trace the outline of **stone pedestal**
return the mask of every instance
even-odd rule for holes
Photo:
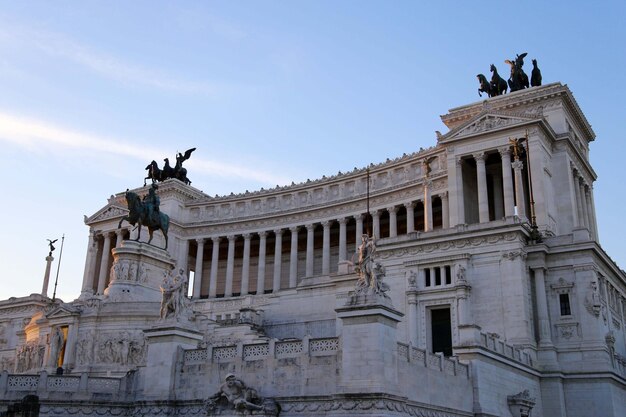
[[[146,365],[143,371],[144,377],[144,395],[145,399],[173,400],[175,396],[174,384],[176,376],[176,364],[178,360],[182,360],[182,349],[195,349],[202,338],[202,334],[196,330],[188,323],[179,323],[172,320],[162,322],[150,329],[144,330],[148,346]]]
[[[388,298],[380,295],[361,295],[351,297],[347,305],[336,309],[337,315],[342,321],[342,372],[339,389],[341,393],[379,393],[400,394],[398,387],[397,350],[396,326],[403,314],[393,308]]]
[[[125,239],[120,246],[112,250],[114,261],[110,273],[110,282],[104,293],[108,302],[135,302],[139,301],[143,302],[150,301],[161,302],[160,286],[166,273],[170,272],[175,267],[175,262],[166,250],[144,243]]]

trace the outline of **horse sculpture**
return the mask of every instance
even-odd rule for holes
[[[481,92],[483,92],[487,93],[488,97],[492,96],[490,83],[489,83],[486,78],[483,74],[479,74],[478,73],[477,78],[478,79],[480,84],[480,88],[478,89],[478,93],[481,98],[482,96]]]
[[[491,90],[491,96],[495,96],[502,95],[506,93],[508,88],[507,83],[498,73],[496,68],[494,64],[491,64],[490,71],[493,72],[490,84]]]
[[[537,65],[537,61],[536,59],[532,59],[533,68],[531,74],[531,81],[530,83],[533,87],[542,85],[542,77],[541,72]]]
[[[142,202],[139,196],[135,193],[127,190],[125,195],[129,211],[128,215],[123,217],[118,224],[118,228],[120,228],[123,221],[126,221],[133,226],[137,225],[138,229],[138,233],[136,241],[140,240],[140,235],[142,224],[148,227],[150,237],[147,243],[150,244],[153,238],[153,232],[156,230],[161,230],[165,239],[165,250],[167,250],[168,240],[169,216],[159,211],[157,216],[151,219],[149,215],[146,203]]]
[[[189,159],[192,153],[197,148],[192,148],[187,150],[184,154],[178,153],[176,157],[176,163],[174,168],[171,167],[168,157],[164,159],[164,164],[163,169],[160,169],[156,161],[154,160],[144,169],[148,171],[148,176],[144,178],[144,187],[147,179],[152,179],[152,183],[164,181],[171,178],[177,179],[190,186],[191,182],[187,177],[187,169],[182,166],[183,162]]]

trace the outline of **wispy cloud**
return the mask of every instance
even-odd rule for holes
[[[57,32],[25,27],[9,23],[4,19],[0,19],[1,26],[0,33],[0,38],[13,44],[17,43],[36,48],[50,56],[61,57],[98,74],[103,77],[120,82],[154,88],[164,91],[177,93],[206,95],[211,96],[242,87],[222,82],[211,82],[203,80],[190,80],[172,75],[162,71],[145,67],[95,49]]]
[[[147,155],[167,155],[168,151],[153,147],[134,145],[128,140],[82,132],[48,123],[44,121],[11,114],[0,110],[0,141],[10,142],[30,151],[34,151],[45,145],[53,145],[56,150],[71,149],[82,150],[115,155],[136,159],[144,163]],[[187,165],[193,167],[195,171],[206,175],[224,178],[230,178],[234,177],[269,185],[284,184],[289,183],[288,179],[275,174],[232,163],[198,158],[194,157]]]

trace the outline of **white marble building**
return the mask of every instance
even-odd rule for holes
[[[54,303],[42,295],[0,301],[0,407],[7,407],[28,394],[39,395],[42,415],[82,413],[160,415],[170,412],[204,414],[202,400],[217,391],[227,373],[235,374],[264,396],[274,398],[282,408],[281,415],[456,416],[520,416],[530,409],[532,417],[626,416],[626,275],[599,246],[593,195],[595,174],[588,157],[594,133],[568,87],[556,82],[452,109],[441,118],[450,131],[438,135],[436,146],[362,169],[289,186],[215,198],[173,179],[158,185],[162,212],[170,216],[168,252],[158,231],[152,246],[134,241],[136,231],[117,226],[127,211],[124,192],[110,198],[106,206],[85,220],[91,231],[80,298],[70,303]],[[349,295],[355,285],[354,254],[365,231],[376,237],[377,259],[385,269],[390,299],[369,305],[351,305]],[[161,281],[169,269],[188,271],[191,301],[185,305],[192,318],[160,320]],[[510,139],[528,137],[521,147],[513,147]],[[536,239],[531,226],[534,217],[541,239]],[[65,371],[61,377],[54,372],[59,365]],[[149,187],[134,191],[145,195]]]

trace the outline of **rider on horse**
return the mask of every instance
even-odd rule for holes
[[[153,183],[150,188],[148,194],[143,198],[143,202],[147,211],[147,217],[152,224],[158,223],[160,214],[159,209],[160,203],[160,199],[156,193],[157,185]]]

